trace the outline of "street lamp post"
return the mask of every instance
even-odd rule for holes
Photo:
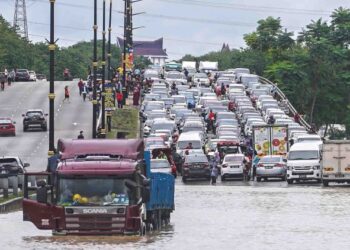
[[[97,59],[97,28],[98,30],[97,21],[97,0],[94,0],[94,24],[93,28],[94,32],[94,39],[93,58],[93,101],[92,99],[93,107],[93,113],[92,132],[92,138],[96,138],[96,132],[97,120],[96,116],[97,108],[96,88],[97,82],[97,64],[98,66]]]
[[[102,33],[103,37],[102,46],[102,103],[101,107],[102,111],[101,132],[101,137],[104,138],[105,138],[106,134],[105,127],[105,73],[106,57],[105,52],[106,42],[105,19],[105,10],[106,12],[105,5],[105,0],[103,0],[103,29]]]
[[[54,35],[54,14],[55,0],[50,0],[50,39],[48,47],[49,48],[50,60],[50,75],[49,96],[48,94],[49,100],[49,148],[48,155],[50,156],[54,155],[55,151],[54,140],[55,140],[54,133],[54,101],[55,97],[54,88],[54,68],[55,60],[54,62],[55,55],[55,51],[56,47]]]
[[[112,0],[110,0],[109,18],[108,38],[108,55],[107,53],[108,59],[107,65],[108,71],[108,80],[110,81],[112,80],[111,73],[111,35],[112,27],[111,29],[112,15]]]

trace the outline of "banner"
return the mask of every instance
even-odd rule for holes
[[[286,155],[288,152],[288,127],[284,125],[280,125],[276,126],[253,126],[253,142],[254,148],[256,152],[256,155],[260,157],[268,155]]]
[[[113,85],[109,83],[110,84],[105,84],[105,110],[107,111],[111,111],[115,110],[115,98]]]

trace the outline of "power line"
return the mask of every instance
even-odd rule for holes
[[[296,14],[319,15],[325,15],[329,16],[332,12],[322,10],[304,9],[279,7],[265,6],[248,5],[242,4],[238,4],[214,2],[207,1],[191,0],[156,0],[162,2],[179,4],[188,5],[193,5],[203,7],[223,8],[226,9],[228,8],[231,9],[247,11],[269,12],[274,12],[281,13],[281,12],[289,14]]]

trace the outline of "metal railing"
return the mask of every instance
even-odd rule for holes
[[[281,101],[285,101],[285,102],[287,105],[290,112],[293,116],[299,112],[294,108],[294,107],[289,101],[288,99],[282,91],[276,84],[267,79],[263,77],[259,76],[259,81],[263,84],[268,84],[274,86],[277,95]],[[307,131],[311,132],[312,131],[312,127],[311,126],[306,120],[301,117],[300,118],[300,124],[304,127],[305,127]]]

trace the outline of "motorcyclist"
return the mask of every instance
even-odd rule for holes
[[[171,87],[171,91],[172,95],[176,95],[178,90],[177,89],[176,84],[177,83],[173,82]]]
[[[211,130],[214,132],[214,124],[215,118],[215,114],[210,108],[210,111],[208,115],[208,131]]]
[[[274,125],[275,121],[275,118],[271,115],[268,120],[268,124],[270,125]]]

